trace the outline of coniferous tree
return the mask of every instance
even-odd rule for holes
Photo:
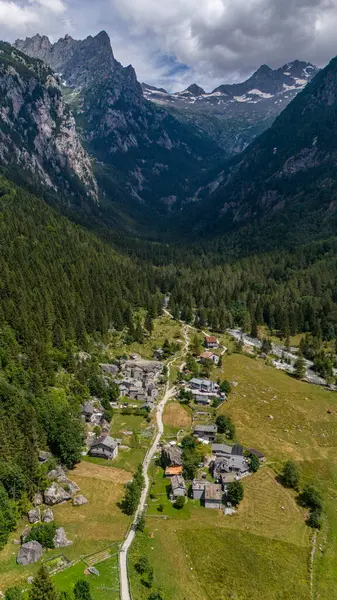
[[[36,575],[34,579],[31,587],[29,591],[28,596],[29,600],[58,600],[58,596],[55,589],[47,570],[45,566],[42,565]]]

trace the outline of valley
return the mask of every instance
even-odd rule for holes
[[[336,156],[337,57],[322,69],[309,62],[293,60],[276,69],[263,64],[246,81],[219,85],[209,94],[197,83],[178,93],[140,83],[132,65],[124,66],[116,59],[107,32],[82,39],[37,35],[0,44],[0,595],[6,600],[319,600],[336,597],[337,499],[337,299]]]

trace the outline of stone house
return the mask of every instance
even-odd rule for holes
[[[185,496],[187,495],[187,491],[184,478],[180,475],[175,475],[171,477],[171,496],[173,500],[179,496]]]
[[[266,458],[264,454],[260,451],[253,448],[249,448],[248,450],[247,448],[247,452],[252,455],[257,457],[261,463],[266,461]]]
[[[192,493],[193,499],[195,499],[199,500],[204,499],[204,494],[207,481],[202,479],[194,479],[192,483]]]
[[[194,436],[209,442],[215,442],[217,433],[217,425],[215,424],[211,424],[209,425],[196,425],[194,431]]]
[[[207,394],[203,395],[197,394],[194,396],[194,400],[196,404],[203,405],[210,405],[211,403],[211,401]]]
[[[118,451],[119,441],[114,438],[110,436],[105,436],[107,437],[102,437],[94,442],[91,446],[89,453],[91,456],[111,460],[117,457]]]
[[[206,508],[220,509],[222,506],[222,500],[223,494],[222,490],[221,485],[212,483],[207,483],[205,487],[204,498]]]

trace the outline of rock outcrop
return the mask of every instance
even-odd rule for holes
[[[67,539],[66,533],[63,527],[57,529],[54,538],[54,544],[55,548],[61,548],[69,546],[73,544],[73,542]]]
[[[84,505],[88,503],[88,501],[83,495],[79,495],[79,496],[74,497],[72,502],[74,506],[79,506]]]
[[[67,194],[68,198],[80,196],[95,204],[98,200],[98,189],[88,154],[83,148],[76,129],[75,121],[68,106],[63,100],[59,78],[41,61],[30,58],[8,44],[0,42],[0,165],[8,169],[15,166],[25,171],[33,184],[42,185],[51,192]]]
[[[61,503],[65,502],[71,499],[71,494],[64,489],[59,483],[53,482],[51,486],[44,492],[44,498],[45,502],[48,506],[52,506]]]
[[[28,519],[31,524],[34,524],[40,521],[41,517],[40,509],[37,507],[33,509],[31,509],[28,513]]]
[[[41,493],[39,492],[34,495],[33,502],[34,507],[37,507],[43,504],[43,498]]]
[[[52,509],[50,508],[48,508],[44,510],[42,514],[42,522],[45,523],[49,523],[54,521],[54,514]]]
[[[26,565],[34,563],[41,559],[43,550],[42,546],[39,542],[35,541],[24,543],[21,547],[17,557],[17,563],[21,565]]]

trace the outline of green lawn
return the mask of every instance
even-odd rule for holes
[[[53,582],[58,592],[64,591],[67,592],[72,592],[75,584],[79,579],[86,579],[90,584],[90,589],[93,600],[119,600],[119,586],[118,563],[118,554],[100,563],[94,565],[100,574],[99,576],[91,575],[84,575],[87,566],[85,562],[81,561],[75,565],[53,576]]]

